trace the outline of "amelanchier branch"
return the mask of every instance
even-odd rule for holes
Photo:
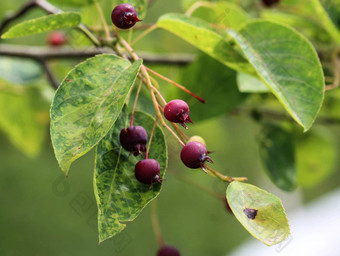
[[[25,3],[21,8],[14,13],[11,13],[5,16],[3,20],[0,25],[0,35],[3,34],[5,28],[13,21],[19,18],[24,15],[31,9],[37,6],[37,4],[35,1],[32,1]]]
[[[93,47],[79,48],[75,49],[71,47],[61,47],[57,48],[47,47],[38,47],[32,46],[16,45],[0,44],[0,56],[6,56],[27,58],[36,59],[43,59],[47,60],[51,59],[68,58],[87,58],[95,56],[100,54],[107,53],[111,53],[116,54],[113,50],[107,47]],[[194,59],[196,55],[188,54],[156,54],[141,52],[137,54],[142,58],[145,63],[159,65],[169,65],[184,66],[190,64]]]

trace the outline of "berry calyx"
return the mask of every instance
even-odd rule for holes
[[[141,152],[145,152],[146,150],[145,144],[146,145],[148,138],[148,136],[146,130],[141,126],[129,126],[131,127],[124,128],[121,130],[120,135],[120,142],[123,148],[128,151],[132,153],[136,156],[141,154]]]
[[[164,108],[164,115],[167,120],[171,122],[178,123],[180,123],[183,127],[187,128],[188,127],[184,124],[189,122],[192,123],[192,122],[189,116],[189,108],[188,104],[184,101],[182,100],[176,99],[167,103],[165,107]]]
[[[213,163],[212,159],[208,156],[209,153],[206,148],[204,144],[201,143],[196,141],[193,141],[188,143],[182,148],[180,157],[181,157],[182,162],[188,167],[193,169],[202,168],[206,173],[205,166],[206,165],[204,165],[206,161]]]
[[[135,167],[135,176],[138,181],[144,184],[146,184],[150,185],[149,188],[150,190],[153,184],[154,183],[162,183],[163,180],[160,177],[160,165],[157,160],[153,159],[145,159],[138,162]]]
[[[157,256],[180,256],[180,251],[179,253],[178,249],[172,246],[162,246],[159,250],[158,249]]]
[[[121,29],[128,29],[134,26],[137,22],[142,21],[138,19],[136,10],[132,5],[128,4],[118,4],[113,10],[111,16],[112,21],[114,25]]]
[[[64,33],[60,31],[55,31],[50,33],[47,39],[48,44],[52,46],[61,46],[67,43],[66,37]]]
[[[271,7],[279,3],[281,1],[279,0],[262,0],[263,5],[268,6],[266,7]]]

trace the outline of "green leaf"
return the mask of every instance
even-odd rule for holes
[[[268,10],[261,12],[261,17],[267,20],[269,20],[283,24],[293,27],[301,33],[311,40],[315,41],[317,42],[312,44],[316,47],[319,47],[318,43],[329,44],[332,40],[329,34],[323,27],[315,18],[315,12],[313,11],[309,14],[304,13],[304,15],[298,15],[289,13],[281,12],[274,12],[271,10]],[[307,12],[305,2],[301,8],[303,12]],[[297,13],[300,10],[296,7],[292,7],[297,9]]]
[[[246,97],[246,95],[240,93],[237,88],[236,81],[236,72],[228,68],[214,59],[206,55],[200,54],[196,61],[182,71],[180,81],[184,86],[198,95],[203,97],[207,102],[203,104],[183,91],[177,89],[176,94],[174,98],[179,98],[184,100],[190,105],[190,117],[195,122],[215,117],[224,114],[239,105]]]
[[[242,71],[252,71],[249,66],[249,63],[237,52],[233,48],[221,35],[214,31],[210,24],[200,19],[192,17],[187,17],[181,14],[169,13],[160,17],[157,23],[158,27],[165,29],[173,33],[188,42],[208,55],[214,58],[224,64],[234,69]]]
[[[140,19],[144,19],[146,15],[147,7],[147,0],[117,0],[117,5],[122,3],[126,3],[130,4],[135,7],[135,8],[137,12],[139,20]]]
[[[35,19],[29,20],[14,26],[8,31],[2,35],[3,40],[4,39],[20,37],[41,33],[58,29],[73,27],[78,26],[81,20],[80,16],[78,14],[71,12],[64,13],[51,15],[46,16]]]
[[[237,82],[239,91],[243,93],[266,93],[270,92],[270,90],[266,84],[265,84],[258,78],[248,74],[239,72],[237,75]]]
[[[141,59],[132,65],[124,59],[113,55],[99,55],[82,63],[70,72],[57,91],[54,98],[51,109],[51,135],[56,157],[62,170],[67,174],[71,163],[89,151],[106,135],[118,117],[121,110],[132,85],[133,85],[142,63]]]
[[[236,29],[246,22],[250,20],[250,16],[241,8],[237,5],[233,3],[229,2],[215,2],[213,3],[205,1],[201,1],[201,6],[194,11],[191,16],[200,18],[210,23],[219,24],[223,25],[227,28],[232,28]]]
[[[288,221],[280,199],[277,197],[255,186],[248,184],[235,181],[227,187],[227,199],[232,210],[235,216],[242,225],[256,238],[265,244],[271,246],[279,243],[285,240],[290,233]],[[254,211],[257,211],[255,216]]]
[[[94,3],[98,0],[49,0],[49,2],[50,2],[57,5],[64,6],[72,6],[77,7],[89,5]]]
[[[321,183],[335,171],[335,166],[338,154],[337,149],[335,142],[336,140],[330,131],[324,128],[325,129],[317,128],[319,129],[314,129],[309,133],[305,134],[299,138],[298,138],[296,150],[297,158],[297,163],[298,183],[302,186],[308,188],[315,186]]]
[[[338,1],[330,0],[311,0],[312,6],[313,6],[316,13],[315,15],[322,24],[325,30],[329,31],[328,32],[337,43],[340,44],[340,5]]]
[[[34,87],[14,86],[0,80],[0,128],[9,138],[12,143],[20,150],[30,157],[34,157],[37,156],[41,149],[43,141],[45,140],[49,119],[48,113],[49,105],[38,89]]]
[[[119,118],[112,129],[102,141],[97,145],[94,179],[94,189],[98,207],[98,217],[99,241],[102,242],[107,239],[114,236],[120,232],[126,227],[126,223],[134,220],[140,213],[146,205],[160,193],[161,188],[160,184],[154,183],[150,191],[148,186],[137,181],[134,174],[134,169],[135,165],[138,161],[143,159],[142,156],[136,157],[132,155],[121,147],[119,139],[119,135],[121,130],[129,125],[129,116],[125,107]],[[161,167],[161,176],[163,179],[167,165],[167,150],[164,135],[161,130],[157,125],[150,149],[150,156],[158,161]],[[155,120],[150,116],[144,113],[136,112],[134,119],[134,125],[142,125],[150,133]]]
[[[36,61],[25,59],[20,58],[4,57],[0,57],[0,78],[1,78],[11,83],[19,85],[20,84],[27,84],[32,82],[40,78],[43,72],[40,66]]]
[[[294,119],[307,131],[312,125],[321,107],[324,96],[324,77],[321,65],[316,52],[312,45],[301,35],[291,28],[272,22],[261,20],[248,23],[238,32],[229,29],[229,34],[233,37],[260,77],[270,88],[275,95]]]
[[[287,131],[280,127],[268,124],[266,124],[263,129],[261,136],[260,145],[260,154],[263,164],[268,175],[273,182],[281,189],[287,191],[291,191],[295,189],[297,185],[297,179],[295,161],[294,150],[293,137],[292,133]]]

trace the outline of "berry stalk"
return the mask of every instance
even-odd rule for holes
[[[150,203],[150,216],[153,230],[158,243],[160,247],[164,246],[165,244],[164,240],[160,226],[157,213],[157,203],[156,199]]]
[[[184,143],[170,127],[166,124],[160,111],[158,107],[158,103],[154,92],[155,92],[154,88],[151,82],[150,77],[144,65],[141,66],[141,71],[144,76],[146,80],[146,84],[148,87],[150,91],[154,108],[158,117],[161,122],[162,126],[168,130],[176,139],[182,146],[186,145]],[[121,42],[130,55],[135,61],[139,59],[138,55],[134,52],[133,48],[123,39],[121,38],[120,42]]]
[[[160,78],[165,81],[174,85],[185,92],[192,96],[201,102],[203,103],[207,102],[204,99],[198,96],[189,90],[185,87],[164,76],[151,69],[147,67],[145,67],[149,72]]]
[[[134,103],[131,116],[130,125],[131,126],[133,126],[134,112],[135,114],[136,107],[138,100],[141,88],[142,82],[142,80],[141,80],[138,87]]]
[[[95,4],[97,10],[99,14],[102,25],[103,26],[106,38],[110,38],[111,37],[110,34],[109,28],[107,22],[106,24],[105,15],[104,17],[103,11],[99,3],[99,2],[96,1]]]
[[[207,172],[213,176],[215,176],[221,180],[227,182],[232,183],[230,182],[237,181],[246,181],[249,179],[245,177],[232,177],[226,176],[213,169],[212,167],[208,166],[206,166],[206,169],[209,171]]]
[[[131,44],[132,45],[136,44],[136,43],[150,33],[156,29],[157,29],[157,26],[158,25],[154,24],[152,25],[147,29],[144,31],[133,40]]]
[[[145,159],[149,158],[148,157],[149,152],[151,145],[154,134],[155,129],[158,121],[158,118],[156,118],[152,129],[148,145],[145,155]]]

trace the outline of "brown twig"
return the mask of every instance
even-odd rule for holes
[[[36,2],[34,1],[30,1],[26,3],[20,8],[16,12],[6,15],[5,17],[0,25],[0,35],[2,35],[6,27],[13,21],[21,17],[26,14],[29,10],[37,6]]]
[[[40,47],[32,46],[16,45],[0,44],[0,55],[5,56],[19,57],[35,59],[46,59],[71,58],[85,58],[92,57],[96,55],[106,53],[111,54],[115,54],[114,50],[104,47],[96,47],[78,48],[76,49],[69,47],[54,48],[50,47]],[[144,52],[139,52],[138,56],[143,59],[144,62],[149,64],[166,65],[174,65],[179,66],[186,65],[190,63],[194,60],[194,55],[190,55],[186,54],[183,55],[179,54],[156,54]]]
[[[59,85],[59,83],[55,77],[47,62],[44,60],[40,60],[40,63],[44,70],[46,74],[48,79],[53,87],[56,89],[58,89]]]

